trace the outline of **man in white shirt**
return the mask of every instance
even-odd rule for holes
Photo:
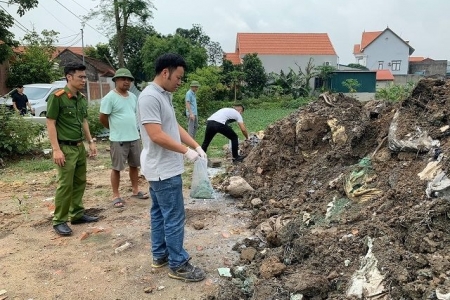
[[[212,140],[217,133],[219,133],[231,140],[231,149],[233,160],[233,162],[240,162],[246,157],[238,155],[238,136],[234,131],[228,124],[236,121],[243,135],[248,139],[248,134],[243,120],[242,115],[245,109],[243,105],[235,105],[234,108],[223,108],[219,110],[212,115],[207,119],[207,124],[205,133],[205,137],[202,145],[202,149],[206,152],[209,145]]]

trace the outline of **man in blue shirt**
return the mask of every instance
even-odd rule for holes
[[[190,136],[194,139],[198,128],[198,117],[197,104],[196,93],[200,85],[198,81],[192,81],[190,85],[190,89],[187,91],[185,99],[186,103],[186,113],[188,120],[188,132]]]

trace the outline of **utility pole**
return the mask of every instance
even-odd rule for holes
[[[81,33],[82,49],[82,55],[83,65],[85,64],[85,60],[84,45],[84,37],[83,33],[84,23],[82,23],[83,27],[81,29]]]

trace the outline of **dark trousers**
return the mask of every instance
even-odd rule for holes
[[[205,136],[202,146],[202,149],[206,152],[209,145],[212,140],[217,133],[219,133],[231,140],[231,147],[233,159],[238,157],[238,137],[237,135],[230,126],[222,124],[218,122],[214,121],[207,121]]]

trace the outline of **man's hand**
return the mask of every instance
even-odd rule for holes
[[[53,159],[56,164],[61,167],[63,167],[65,163],[65,158],[64,153],[60,150],[62,149],[57,149],[59,150],[53,150]]]
[[[194,121],[195,119],[195,115],[191,113],[190,115],[190,119]]]
[[[89,157],[92,158],[96,156],[97,155],[97,151],[96,144],[94,143],[90,143],[89,146],[90,152]]]
[[[195,162],[200,156],[198,155],[200,154],[195,151],[189,148],[188,148],[187,152],[184,155],[184,157],[191,161],[191,162]]]
[[[207,159],[207,156],[203,149],[200,147],[202,146],[198,146],[195,150],[199,155],[201,158],[206,159]]]

